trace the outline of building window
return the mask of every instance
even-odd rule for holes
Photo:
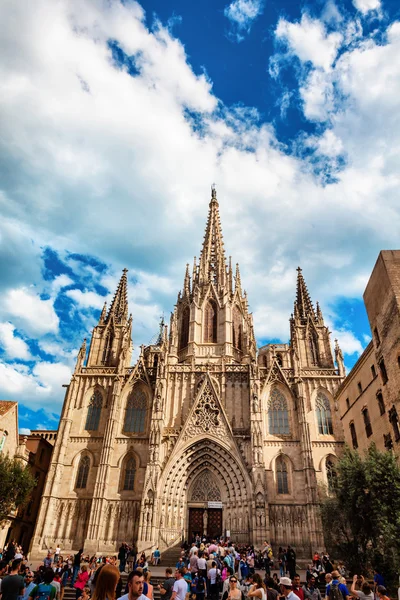
[[[309,334],[308,338],[308,342],[310,357],[310,361],[312,365],[316,365],[317,366],[319,362],[318,357],[318,341],[315,335]]]
[[[355,427],[354,422],[351,422],[349,426],[350,427],[350,431],[352,442],[353,449],[357,449],[358,447],[358,443],[356,431]]]
[[[190,310],[188,306],[184,306],[182,313],[181,322],[181,326],[179,342],[179,348],[180,350],[187,347],[189,338],[189,332],[190,314]]]
[[[372,434],[372,428],[371,424],[370,419],[368,408],[364,408],[362,411],[364,422],[365,430],[367,437],[370,437]]]
[[[316,411],[318,424],[318,428],[319,434],[326,435],[333,435],[332,419],[331,410],[329,400],[326,395],[321,392],[319,392],[317,396],[316,403]]]
[[[278,388],[273,388],[271,393],[268,407],[269,427],[269,433],[276,435],[289,435],[290,433],[288,409],[286,398]]]
[[[204,320],[204,343],[217,343],[217,308],[216,304],[213,300],[209,300],[206,307],[205,311]]]
[[[348,411],[350,408],[350,399],[348,398],[346,398],[346,407]]]
[[[277,490],[277,494],[289,494],[288,475],[287,464],[284,458],[281,456],[276,459],[276,468]]]
[[[124,432],[129,433],[144,433],[145,429],[145,425],[147,408],[147,400],[146,395],[140,388],[135,388],[128,399],[126,407],[124,426]]]
[[[390,409],[389,414],[389,419],[392,425],[395,440],[397,443],[400,439],[400,433],[398,415],[395,405]]]
[[[276,356],[276,359],[280,367],[283,367],[283,359],[281,354],[279,352]]]
[[[388,380],[388,378],[386,370],[385,363],[383,358],[381,358],[378,364],[379,364],[379,367],[381,374],[383,384],[386,384]]]
[[[385,412],[385,406],[383,396],[381,391],[378,391],[376,395],[380,412],[380,415],[383,415]]]
[[[4,448],[8,433],[6,432],[8,431],[3,431],[0,438],[0,452],[2,452]]]
[[[380,339],[379,334],[376,326],[373,331],[376,344],[378,347],[380,344]]]
[[[371,373],[373,378],[377,377],[376,376],[376,372],[375,365],[371,365]]]
[[[400,369],[400,354],[397,358],[398,366]]]
[[[393,443],[392,438],[390,433],[386,434],[383,434],[385,448],[389,451],[393,449]]]
[[[105,365],[108,363],[111,357],[113,341],[113,337],[110,331],[107,332],[105,341],[102,359],[102,364]]]
[[[43,447],[40,452],[39,460],[39,464],[40,462],[41,464],[44,456],[44,453],[45,451]]]
[[[326,473],[328,485],[328,489],[331,491],[334,489],[337,477],[337,475],[334,463],[329,457],[326,461]]]
[[[233,346],[238,349],[242,351],[242,316],[237,306],[234,306],[233,311],[232,328],[233,337],[232,335],[233,341]]]
[[[136,467],[135,459],[132,457],[126,461],[124,473],[124,478],[123,491],[134,491],[134,483],[135,479]]]
[[[359,382],[357,383],[358,391],[359,395],[361,395],[363,390],[362,391],[362,386],[361,382]]]
[[[89,403],[87,417],[85,426],[85,430],[90,431],[97,431],[99,426],[100,419],[102,406],[102,395],[99,390],[95,390],[91,398]]]
[[[87,483],[89,472],[90,464],[90,460],[88,456],[85,456],[80,459],[77,475],[76,484],[75,488],[80,489],[86,489]]]

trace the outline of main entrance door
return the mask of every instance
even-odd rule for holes
[[[212,539],[218,537],[222,535],[222,509],[208,509],[207,536]]]
[[[204,531],[203,522],[203,517],[204,509],[200,508],[189,508],[189,524],[188,539],[190,543],[196,535],[202,536]]]

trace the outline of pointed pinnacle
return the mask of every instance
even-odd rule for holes
[[[241,291],[241,279],[240,274],[239,265],[240,264],[236,263],[236,267],[235,282],[235,292],[237,289],[240,293]]]
[[[219,212],[219,206],[216,197],[215,189],[212,189],[212,197],[209,206],[209,211],[203,245],[200,257],[199,274],[199,282],[207,284],[211,282],[218,286],[225,285],[225,280],[226,264]]]
[[[185,296],[189,297],[190,295],[190,282],[189,267],[189,263],[187,263],[186,268],[183,291]]]
[[[300,318],[305,320],[309,315],[314,319],[316,318],[314,310],[308,290],[300,267],[298,267],[297,270],[298,274],[297,279],[297,283],[296,302]]]
[[[107,313],[107,303],[105,300],[103,307],[99,320],[99,324],[103,324],[105,322]]]
[[[126,322],[128,318],[128,304],[127,281],[127,275],[128,270],[124,267],[122,275],[115,294],[108,313],[106,321],[108,322],[112,315],[114,317],[115,323],[122,324]]]

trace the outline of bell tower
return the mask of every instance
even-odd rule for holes
[[[202,362],[219,361],[224,357],[225,362],[247,363],[255,356],[256,350],[252,316],[249,312],[246,292],[242,292],[239,265],[236,265],[235,276],[233,272],[231,257],[226,261],[216,190],[213,185],[209,206],[209,210],[204,239],[199,261],[195,257],[191,276],[187,264],[184,278],[183,289],[178,295],[178,300],[171,318],[170,337],[170,356],[178,363],[196,361]]]
[[[93,331],[90,346],[87,364],[88,367],[94,366],[115,367],[129,367],[132,353],[132,343],[131,339],[132,325],[132,316],[128,314],[127,271],[127,269],[124,269],[112,302],[108,311],[105,303],[98,322]]]
[[[298,368],[334,368],[330,339],[330,333],[328,328],[325,324],[320,306],[317,301],[315,310],[312,302],[300,267],[298,267],[296,299],[294,303],[294,310],[290,320],[291,342],[293,360]]]

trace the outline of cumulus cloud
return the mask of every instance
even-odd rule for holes
[[[358,10],[362,13],[365,14],[371,11],[376,11],[380,9],[381,7],[381,1],[379,0],[353,0],[353,3],[357,10]]]
[[[343,38],[342,34],[339,32],[328,33],[323,22],[317,19],[313,19],[304,12],[300,22],[291,23],[282,17],[278,23],[275,34],[278,39],[286,43],[289,51],[298,57],[301,61],[305,62],[310,61],[315,67],[319,67],[325,70],[329,70],[337,55],[337,53]]]
[[[230,32],[231,35],[238,43],[244,39],[244,35],[249,33],[252,25],[254,21],[262,12],[264,4],[264,0],[233,0],[229,5],[225,7],[224,12],[225,17],[229,20],[232,28]]]
[[[343,155],[347,159],[328,185],[308,156],[282,145],[272,126],[252,107],[227,108],[215,94],[207,73],[193,71],[182,43],[160,22],[147,27],[144,12],[138,3],[98,3],[87,0],[39,0],[34,3],[3,3],[0,7],[0,91],[2,179],[0,237],[0,286],[3,296],[0,320],[37,339],[39,347],[56,361],[53,378],[50,359],[39,370],[13,364],[1,365],[1,391],[19,399],[61,403],[60,382],[67,383],[77,341],[60,339],[60,322],[70,310],[89,333],[105,292],[114,293],[120,267],[130,268],[130,300],[135,344],[145,343],[155,334],[161,314],[170,312],[183,279],[185,264],[199,254],[209,200],[209,183],[216,181],[226,249],[241,264],[242,282],[247,291],[259,338],[287,339],[295,289],[295,269],[300,262],[312,295],[324,308],[338,296],[360,297],[380,248],[397,246],[400,222],[398,205],[400,138],[398,114],[400,93],[399,23],[388,26],[378,44],[373,36],[363,35],[358,21],[345,19],[332,9],[320,19],[304,14],[298,23],[281,18],[276,27],[277,53],[270,65],[278,87],[283,69],[293,64],[298,89],[287,90],[287,82],[282,80],[282,112],[300,96],[305,119],[318,124],[309,140],[303,135],[302,150],[312,148],[312,160],[331,161]],[[111,266],[105,276],[76,259],[69,276],[56,270],[53,282],[42,279],[41,249],[48,245],[61,252],[88,254]],[[236,19],[237,32],[244,35],[261,10],[261,3],[231,3],[228,7],[253,6],[253,10]],[[349,337],[345,345],[350,352],[358,343]]]
[[[23,288],[9,290],[4,299],[3,307],[5,311],[23,325],[25,332],[37,334],[44,334],[50,332],[58,332],[59,320],[53,305],[53,299],[43,299],[31,289]]]
[[[13,359],[17,358],[23,360],[29,360],[31,357],[29,347],[24,340],[15,335],[15,328],[9,321],[4,323],[0,323],[0,345],[4,350],[8,358]]]

